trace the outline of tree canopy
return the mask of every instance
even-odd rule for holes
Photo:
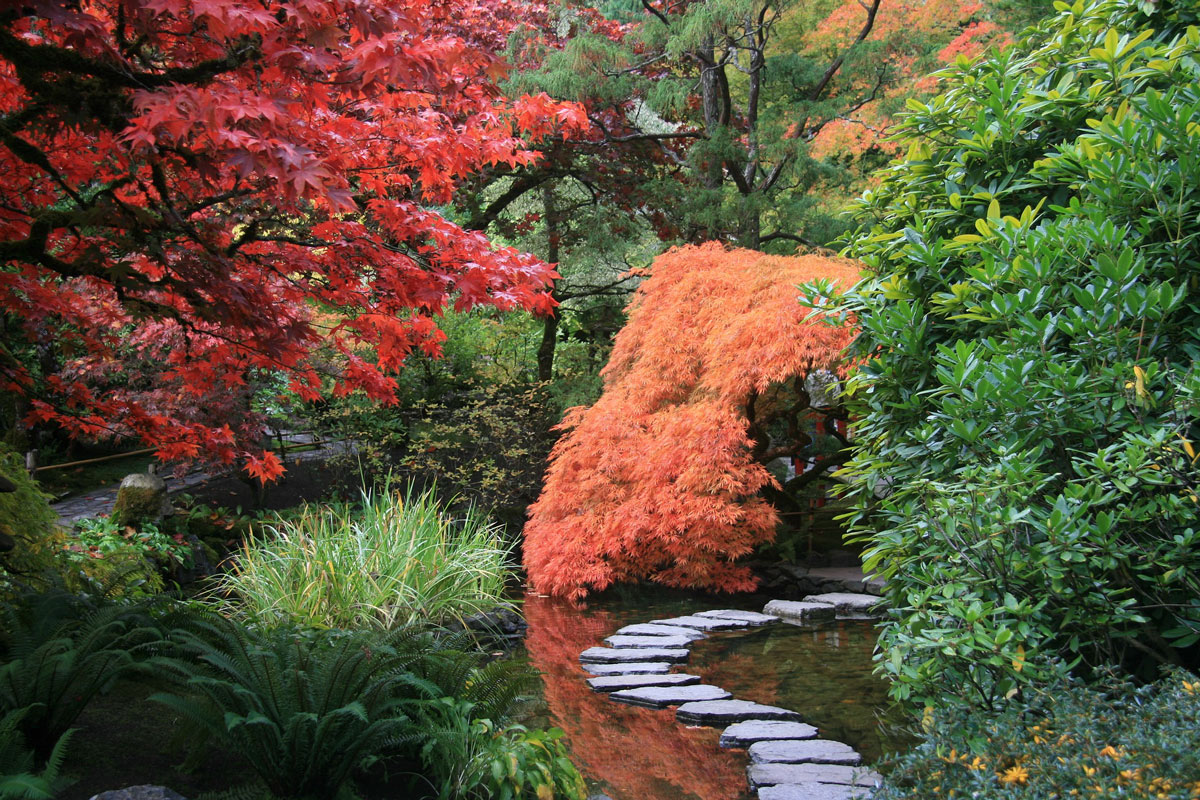
[[[823,278],[846,288],[857,280],[857,265],[845,260],[815,256],[777,257],[710,244],[673,249],[654,262],[652,275],[637,290],[605,371],[604,393],[595,405],[570,411],[562,425],[567,431],[553,451],[542,495],[532,507],[525,531],[525,563],[537,591],[577,597],[620,581],[651,579],[668,585],[733,591],[753,588],[750,571],[734,562],[774,535],[777,512],[758,492],[775,481],[762,462],[794,451],[788,447],[776,451],[756,421],[772,410],[794,419],[809,410],[802,378],[815,370],[836,368],[851,335],[849,327],[823,324],[823,315],[800,307],[798,285]]]
[[[494,83],[506,70],[494,53],[528,7],[524,3],[345,0],[242,2],[191,0],[105,0],[84,4],[36,0],[0,6],[0,174],[5,175],[0,221],[0,303],[22,336],[9,336],[0,350],[2,387],[32,396],[32,418],[85,436],[111,432],[138,435],[166,459],[209,457],[228,464],[238,459],[259,478],[276,477],[282,467],[252,441],[256,427],[227,402],[256,372],[282,374],[291,393],[313,400],[324,379],[339,394],[358,390],[386,404],[394,394],[393,372],[415,348],[436,354],[442,338],[433,317],[451,301],[459,309],[481,305],[549,311],[551,266],[510,249],[494,249],[482,234],[466,232],[437,212],[463,176],[485,165],[530,163],[526,140],[578,130],[585,122],[580,108],[535,95],[505,100]],[[132,364],[138,368],[100,393],[91,378]],[[37,355],[52,347],[68,363],[42,369]]]

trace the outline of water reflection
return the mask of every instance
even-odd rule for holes
[[[761,608],[762,600],[739,602],[656,592],[625,593],[578,607],[550,598],[526,597],[524,612],[529,625],[526,641],[529,659],[543,674],[547,723],[563,729],[575,761],[593,789],[617,800],[736,800],[750,796],[745,779],[746,753],[718,748],[719,728],[688,728],[676,722],[673,710],[655,711],[615,703],[589,689],[577,655],[624,625],[716,607]],[[872,761],[882,748],[874,711],[885,703],[886,686],[870,672],[875,633],[870,623],[840,622],[818,631],[783,625],[737,633],[723,633],[692,643],[690,663],[675,670],[701,675],[704,682],[730,690],[735,697],[796,709],[826,736],[852,745]]]

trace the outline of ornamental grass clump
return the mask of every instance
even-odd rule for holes
[[[506,604],[503,599],[509,552],[498,527],[474,508],[452,517],[438,507],[433,490],[417,493],[410,487],[404,494],[385,488],[363,492],[361,506],[309,507],[291,519],[266,528],[264,538],[247,542],[234,558],[230,570],[218,580],[217,591],[230,600],[229,609],[268,625],[290,623],[323,628],[393,627],[420,621],[446,623]]]

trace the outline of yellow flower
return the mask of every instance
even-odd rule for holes
[[[971,763],[967,765],[970,770],[981,770],[985,768],[986,764],[984,760],[980,756],[975,756]]]
[[[1007,769],[999,778],[1000,782],[1006,784],[1010,784],[1014,783],[1025,784],[1029,776],[1028,771],[1022,766],[1016,765]]]
[[[1200,687],[1200,683],[1194,683],[1186,681],[1182,681],[1182,686],[1185,692],[1189,694],[1195,694]]]
[[[1124,754],[1123,751],[1110,745],[1107,745],[1100,751],[1098,755],[1103,756],[1107,756],[1114,759],[1122,758]]]
[[[1096,773],[1096,769],[1092,767],[1084,766],[1083,769],[1086,775],[1090,777]]]

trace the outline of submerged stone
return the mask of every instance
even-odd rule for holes
[[[877,616],[879,612],[874,609],[880,602],[880,598],[875,595],[844,592],[832,592],[828,593],[810,595],[802,599],[806,602],[825,603],[834,606],[839,616],[851,615],[870,616]]]
[[[650,623],[644,623],[625,626],[616,631],[616,635],[659,636],[666,636],[685,637],[692,641],[706,638],[705,634],[698,630],[672,625],[661,625]]]
[[[763,741],[752,744],[748,751],[751,762],[756,764],[773,763],[796,763],[837,764],[853,766],[861,763],[861,755],[848,745],[836,741],[817,739],[789,740]]]
[[[778,616],[788,622],[797,623],[811,623],[834,619],[838,613],[835,605],[820,602],[772,600],[765,605],[764,611],[769,614]]]
[[[632,674],[600,676],[588,679],[587,683],[595,692],[608,692],[652,686],[682,686],[696,684],[702,679],[698,676],[678,673],[666,674]]]
[[[851,786],[874,787],[879,785],[882,776],[873,771],[850,766],[819,764],[756,764],[750,766],[747,771],[749,783],[752,789],[770,785],[815,783],[836,784]]]
[[[608,696],[614,701],[634,705],[658,708],[700,701],[713,701],[726,699],[732,697],[730,693],[716,686],[701,684],[694,685],[667,687],[651,687],[628,689],[614,692]]]
[[[726,619],[743,620],[751,626],[760,626],[779,622],[781,618],[777,616],[749,611],[727,609],[698,612],[695,616],[708,617],[720,619]]]
[[[796,740],[815,739],[818,735],[818,729],[811,725],[799,722],[764,720],[753,720],[732,724],[722,732],[719,742],[721,747],[747,747],[757,742],[775,740]]]
[[[682,649],[648,648],[623,648],[619,649],[599,647],[593,647],[587,649],[580,654],[579,658],[582,663],[611,663],[636,662],[650,660],[677,663],[687,661],[689,651]]]
[[[607,637],[604,641],[615,648],[680,648],[687,647],[693,639],[685,636],[647,636],[614,635]]]
[[[750,623],[743,620],[714,618],[695,615],[653,620],[651,624],[685,627],[703,631],[724,630],[732,630],[750,627]]]
[[[793,784],[779,784],[760,788],[757,793],[758,800],[868,800],[872,791],[862,787],[834,784],[809,782]]]
[[[748,720],[780,720],[801,722],[803,718],[797,712],[782,708],[743,700],[716,700],[712,701],[692,702],[681,706],[677,711],[677,718],[681,723],[715,726]]]
[[[629,662],[625,663],[584,663],[583,668],[593,675],[601,676],[622,675],[657,674],[667,673],[672,665],[666,662]]]

